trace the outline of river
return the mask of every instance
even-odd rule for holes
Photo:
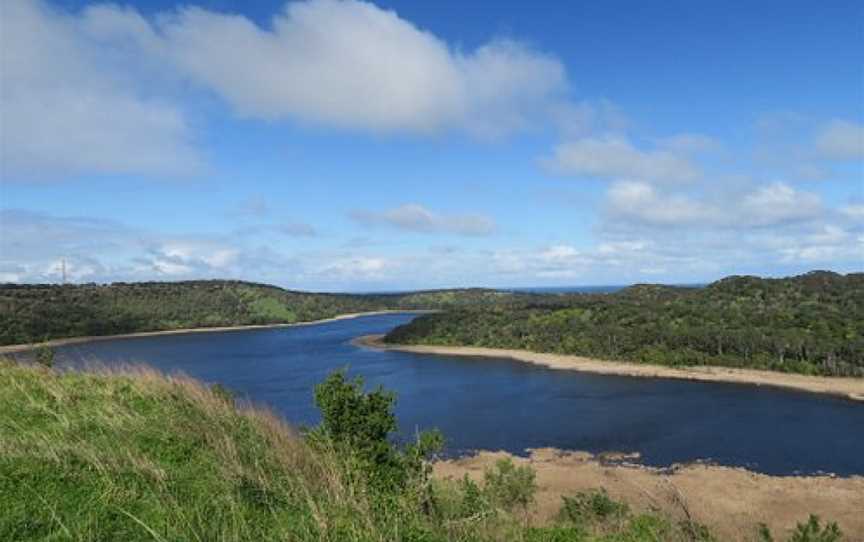
[[[523,455],[528,448],[548,447],[595,452],[639,453],[643,464],[655,466],[702,460],[778,475],[830,472],[840,475],[864,474],[864,406],[841,398],[744,385],[609,376],[550,369],[506,359],[448,357],[361,348],[350,344],[356,336],[385,332],[416,317],[412,314],[385,314],[307,326],[110,340],[66,346],[57,350],[60,365],[77,366],[95,361],[110,366],[127,363],[144,363],[168,373],[179,371],[207,382],[223,384],[249,400],[270,407],[295,425],[314,425],[319,419],[313,401],[313,386],[336,368],[347,367],[350,375],[362,375],[370,387],[381,385],[396,392],[401,439],[411,438],[417,429],[439,428],[447,439],[447,455],[458,455],[478,449],[503,450]]]

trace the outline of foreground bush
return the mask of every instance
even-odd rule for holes
[[[532,527],[526,512],[534,496],[533,472],[503,462],[488,472],[485,483],[430,480],[427,458],[441,440],[433,433],[404,448],[391,443],[393,396],[381,389],[365,393],[361,384],[336,373],[318,388],[317,401],[323,412],[323,423],[304,438],[268,412],[238,404],[230,392],[181,377],[167,377],[149,370],[91,373],[59,373],[40,366],[21,366],[0,362],[0,540],[245,541],[490,541],[494,540],[647,542],[709,540],[705,534],[656,514],[633,515],[623,505],[611,504],[598,497],[573,497],[559,524]],[[805,524],[798,540],[833,541],[818,524]]]

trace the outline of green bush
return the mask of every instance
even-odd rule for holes
[[[833,522],[827,524],[822,528],[819,517],[811,514],[806,522],[797,524],[796,529],[788,540],[788,542],[839,542],[843,540],[843,536],[837,524]],[[776,540],[768,526],[763,523],[759,525],[758,532],[758,538],[760,542],[774,542]]]
[[[486,469],[484,474],[485,490],[487,494],[496,505],[506,510],[512,510],[519,505],[526,512],[527,507],[534,502],[534,495],[537,488],[535,480],[537,473],[529,466],[516,466],[510,458],[505,458],[497,461],[494,467]]]
[[[397,429],[396,418],[392,411],[396,395],[379,387],[370,393],[363,390],[364,380],[360,377],[347,381],[345,369],[332,373],[315,388],[315,402],[322,414],[321,424],[309,433],[311,441],[334,446],[340,453],[350,456],[361,463],[361,467],[378,486],[393,489],[403,489],[409,481],[425,481],[430,473],[428,458],[443,447],[443,437],[436,431],[419,433],[415,444],[400,448],[391,442],[390,434]]]
[[[610,498],[606,490],[602,489],[580,492],[572,496],[562,496],[562,507],[559,513],[559,519],[577,524],[590,523],[626,516],[629,512],[629,507],[624,503],[618,502]]]
[[[842,534],[837,524],[833,522],[825,524],[824,529],[820,524],[820,520],[818,516],[810,515],[807,522],[798,524],[796,530],[791,537],[790,542],[839,542],[842,538]]]

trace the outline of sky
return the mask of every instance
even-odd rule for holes
[[[864,4],[856,1],[546,2],[295,0],[90,3],[76,0],[3,0],[0,14],[0,282],[60,282],[90,282],[235,278],[306,290],[372,291],[471,286],[510,287],[708,282],[734,273],[784,277],[814,269],[864,272]]]

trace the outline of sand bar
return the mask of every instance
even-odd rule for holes
[[[656,378],[667,378],[711,382],[720,382],[779,387],[815,393],[835,395],[864,403],[864,378],[853,378],[813,376],[762,370],[709,366],[675,367],[602,360],[570,355],[531,352],[524,350],[453,346],[409,345],[395,345],[384,343],[381,335],[367,335],[353,341],[360,346],[423,354],[474,357],[506,358],[556,369],[569,370],[611,375]]]
[[[483,471],[499,459],[510,456],[516,464],[529,464],[537,473],[536,505],[532,511],[533,521],[541,523],[552,519],[560,509],[562,495],[572,495],[579,491],[604,488],[612,498],[626,502],[635,510],[659,509],[681,520],[689,513],[693,520],[708,526],[720,541],[754,541],[759,522],[763,522],[771,528],[777,540],[785,540],[797,523],[805,521],[812,512],[825,520],[837,522],[844,534],[844,540],[864,541],[864,476],[840,478],[828,475],[812,476],[769,476],[748,471],[744,469],[702,464],[677,465],[665,470],[610,460],[605,454],[596,456],[585,452],[566,452],[545,448],[531,451],[530,457],[513,457],[504,452],[481,452],[475,456],[434,463],[434,474],[440,479],[461,479],[465,474],[478,481],[483,479]]]
[[[62,338],[34,344],[23,344],[0,346],[0,355],[14,353],[25,352],[42,345],[53,347],[99,341],[169,335],[174,335],[198,333],[227,332],[313,325],[366,316],[380,315],[394,313],[427,313],[436,311],[422,310],[380,310],[373,311],[341,314],[333,317],[323,319],[290,323],[210,327],[138,332],[124,334]]]

